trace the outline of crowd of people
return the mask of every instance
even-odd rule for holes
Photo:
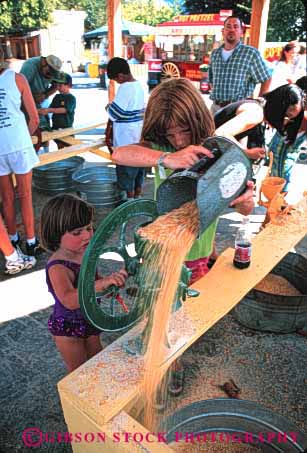
[[[230,16],[225,21],[223,32],[224,44],[212,52],[209,68],[212,106],[210,112],[197,89],[186,79],[171,79],[160,84],[152,92],[145,110],[144,94],[141,84],[133,78],[128,63],[122,58],[112,58],[107,65],[108,78],[120,84],[115,98],[107,107],[109,123],[106,141],[116,165],[118,185],[127,195],[127,200],[141,196],[146,167],[155,167],[155,190],[172,170],[189,168],[203,156],[212,157],[212,153],[202,145],[205,139],[215,134],[227,137],[237,143],[251,160],[262,159],[265,154],[262,124],[268,123],[275,130],[270,147],[274,151],[273,175],[284,177],[289,185],[295,160],[302,145],[307,142],[306,81],[302,58],[298,61],[299,49],[297,43],[292,42],[286,45],[274,72],[268,67],[257,49],[241,43],[242,23],[238,17]],[[35,257],[44,249],[51,253],[46,269],[47,285],[55,301],[54,310],[48,325],[69,372],[75,369],[100,350],[99,331],[88,323],[81,312],[78,302],[77,283],[82,259],[93,233],[93,208],[74,195],[61,195],[51,199],[42,210],[40,227],[41,245],[36,235],[31,192],[32,170],[38,160],[30,137],[37,131],[72,127],[77,99],[70,93],[72,76],[61,72],[61,61],[53,55],[31,58],[24,63],[19,74],[9,69],[2,53],[0,59],[0,190],[4,223],[0,216],[0,247],[5,257],[6,274],[13,274],[35,266]],[[196,240],[186,259],[186,266],[191,269],[193,282],[207,273],[215,258],[214,240],[218,219]],[[249,215],[254,207],[254,183],[248,180],[245,192],[230,204],[241,214]],[[123,286],[128,275],[124,269],[108,276],[97,276],[95,287],[99,291],[112,285]],[[17,228],[14,202],[16,195],[12,177],[15,175],[26,239],[24,251]],[[181,377],[176,384],[182,388],[182,375],[180,363],[176,362],[175,371]],[[58,91],[49,106],[45,102]],[[60,149],[64,144],[58,139],[57,144]],[[52,114],[52,126],[48,123]]]

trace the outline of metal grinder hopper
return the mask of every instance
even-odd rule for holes
[[[199,212],[200,222],[200,229],[199,234],[205,231],[210,225],[223,211],[227,206],[245,190],[246,182],[252,178],[252,169],[251,162],[240,147],[231,141],[223,137],[209,137],[202,145],[214,154],[214,158],[203,157],[193,166],[189,169],[173,172],[159,187],[157,193],[157,204],[158,214],[161,215],[179,207],[188,202],[196,199]]]

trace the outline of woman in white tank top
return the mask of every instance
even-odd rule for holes
[[[16,175],[18,194],[21,208],[21,212],[27,241],[26,248],[28,255],[35,255],[38,250],[39,244],[35,236],[33,207],[32,202],[32,168],[39,161],[31,141],[31,134],[38,128],[39,120],[37,110],[28,83],[23,75],[16,73],[12,70],[7,68],[7,64],[0,53],[0,194],[2,199],[3,213],[11,242],[15,247],[19,245],[20,240],[16,227],[16,215],[14,206],[15,192],[12,180],[12,173]],[[27,126],[25,116],[21,109],[22,104],[29,117],[29,123]]]

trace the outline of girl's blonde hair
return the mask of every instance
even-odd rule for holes
[[[166,134],[170,125],[188,128],[191,133],[191,144],[195,145],[199,145],[209,136],[213,135],[215,129],[213,117],[205,104],[201,95],[189,80],[181,78],[177,79],[171,79],[162,83],[154,89],[149,99],[144,118],[141,141],[153,142],[159,145],[170,145],[166,137]]]
[[[50,199],[44,206],[41,213],[40,224],[41,245],[47,250],[52,252],[58,250],[60,246],[62,236],[67,232],[69,232],[77,228],[83,227],[90,224],[93,218],[93,207],[75,195],[69,194],[61,194]]]

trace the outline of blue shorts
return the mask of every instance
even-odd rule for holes
[[[141,188],[143,184],[144,180],[145,172],[145,168],[134,167],[117,165],[116,167],[117,181],[119,188],[128,192],[134,192],[136,188]]]

